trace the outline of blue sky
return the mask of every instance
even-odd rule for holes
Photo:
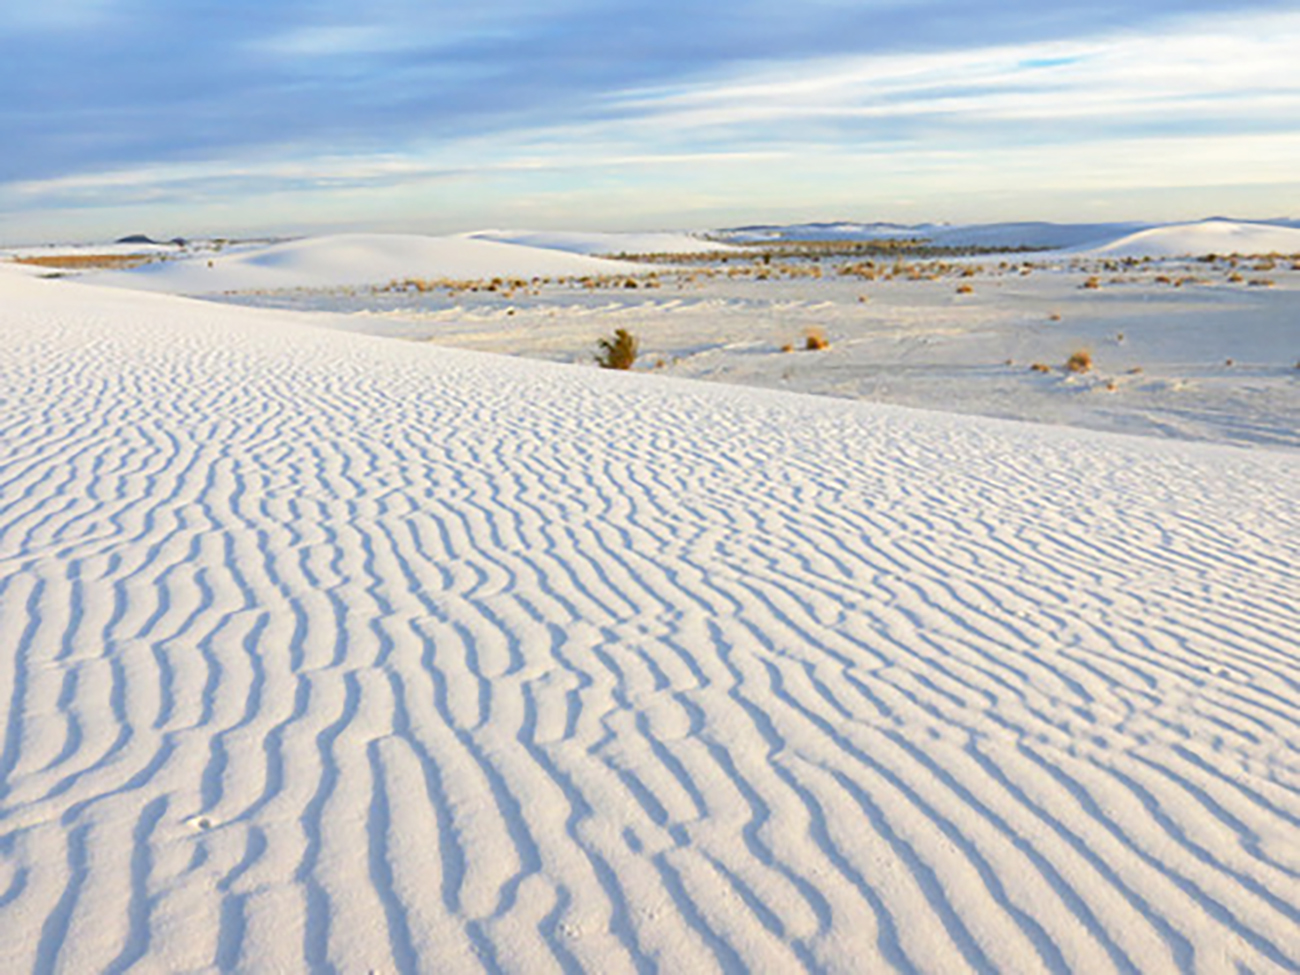
[[[1220,212],[1249,217],[1300,216],[1300,70],[1300,4],[1152,0],[1148,2],[894,2],[735,0],[731,4],[592,0],[484,0],[470,9],[413,0],[8,0],[0,29],[0,242],[106,237],[140,230],[162,235],[369,228],[439,232],[492,226],[605,229],[715,226],[767,220],[1187,219]]]

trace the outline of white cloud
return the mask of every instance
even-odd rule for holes
[[[770,66],[741,75],[673,90],[633,91],[609,98],[610,115],[636,113],[666,131],[806,120],[915,119],[944,115],[968,123],[1074,119],[1100,122],[1190,120],[1228,113],[1236,118],[1271,118],[1288,127],[1300,118],[1300,72],[1295,71],[1295,52],[1300,50],[1300,12],[1194,21],[1160,36],[1122,34],[1076,41],[969,49],[930,54],[857,57]]]

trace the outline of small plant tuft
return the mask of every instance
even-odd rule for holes
[[[1048,365],[1037,361],[1030,366],[1030,370],[1037,373],[1047,374],[1051,372],[1051,367]]]
[[[615,331],[612,338],[603,338],[598,340],[598,350],[595,359],[599,366],[606,369],[629,370],[637,358],[639,347],[638,340],[626,330],[620,328]]]
[[[830,343],[822,330],[815,328],[809,328],[805,333],[805,349],[809,351],[818,351],[830,348]]]
[[[1067,372],[1075,374],[1083,374],[1092,370],[1093,366],[1093,361],[1090,352],[1085,349],[1076,351],[1067,360],[1064,367]]]

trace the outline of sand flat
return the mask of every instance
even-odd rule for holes
[[[1291,971],[1300,965],[1300,616],[1300,459],[1295,452],[1163,441],[540,363],[306,327],[301,316],[43,281],[0,268],[0,698],[0,969],[7,971],[1150,971]]]

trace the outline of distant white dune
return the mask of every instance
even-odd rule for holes
[[[1163,257],[1196,256],[1211,254],[1226,255],[1300,254],[1300,229],[1278,225],[1218,220],[1208,220],[1202,222],[1161,226],[1126,235],[1110,242],[1085,248],[1084,253],[1100,256],[1125,257]]]
[[[522,278],[619,274],[641,267],[557,250],[463,236],[438,237],[390,234],[344,234],[303,239],[214,256],[206,255],[94,275],[93,282],[107,285],[193,295],[230,292],[353,286],[384,283],[399,278],[474,280],[501,276]]]
[[[1124,256],[1165,257],[1213,253],[1236,254],[1300,253],[1300,230],[1285,221],[1258,223],[1213,219],[1200,222],[1156,226],[1130,222],[1116,223],[1060,224],[1044,222],[1012,222],[968,225],[922,224],[911,225],[885,224],[824,223],[750,227],[719,231],[717,235],[738,244],[783,240],[869,240],[921,238],[937,246],[998,249],[1005,248],[1030,248]]]
[[[49,244],[0,248],[0,261],[15,258],[45,258],[71,256],[100,255],[115,255],[122,256],[146,254],[153,255],[169,255],[179,253],[179,248],[177,244],[155,242],[147,243],[114,242],[95,244],[91,243]]]
[[[1297,454],[1125,437],[526,361],[307,327],[300,316],[31,278],[0,270],[0,972],[1294,972],[1300,969],[1300,657],[1300,459]],[[238,267],[306,282],[376,255],[375,242],[280,247]],[[474,247],[454,275],[503,270]]]
[[[851,240],[866,241],[921,239],[937,246],[999,249],[1004,248],[1064,248],[1081,246],[1127,234],[1149,225],[1130,223],[1059,224],[1044,222],[1009,222],[971,225],[922,223],[914,224],[837,222],[744,227],[718,231],[716,235],[737,244],[759,244],[776,240],[795,241]]]
[[[485,230],[468,235],[473,239],[489,240],[587,255],[650,254],[677,254],[706,253],[729,250],[732,246],[685,233],[659,232],[620,233],[538,231],[516,230]]]

